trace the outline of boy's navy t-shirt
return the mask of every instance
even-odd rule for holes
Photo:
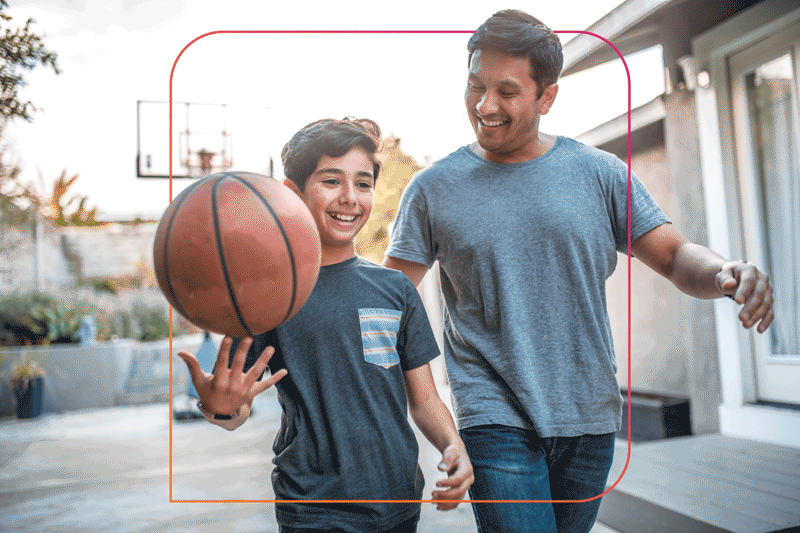
[[[322,267],[318,280],[307,302],[295,316],[277,329],[255,338],[248,364],[270,344],[277,349],[269,365],[272,374],[285,367],[289,374],[276,384],[283,412],[281,427],[273,446],[275,468],[271,477],[277,500],[421,500],[423,481],[418,465],[418,446],[408,418],[404,371],[420,367],[440,354],[419,294],[410,280],[401,272],[381,267],[356,256],[344,262]],[[337,504],[277,503],[277,521],[284,526],[310,528],[341,528],[347,531],[380,531],[401,523],[419,511],[419,503],[355,503]]]

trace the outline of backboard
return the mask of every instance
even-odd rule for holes
[[[226,130],[227,108],[225,104],[173,102],[172,111],[172,177],[176,179],[197,178],[231,168],[232,164],[232,135]],[[169,101],[137,101],[137,139],[136,178],[170,178]]]

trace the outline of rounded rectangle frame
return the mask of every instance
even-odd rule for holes
[[[169,201],[172,203],[173,155],[171,147],[173,140],[173,78],[177,64],[184,52],[193,44],[201,39],[214,35],[245,34],[472,34],[475,30],[217,30],[200,35],[188,43],[177,56],[170,73],[169,86],[169,141],[170,145],[169,158]],[[630,221],[631,189],[631,81],[629,68],[621,52],[610,41],[595,33],[578,30],[553,30],[558,34],[583,34],[590,35],[605,42],[619,57],[626,71],[628,92],[627,127],[627,216]],[[627,419],[627,455],[625,464],[618,478],[603,492],[591,498],[575,500],[459,500],[460,503],[583,503],[600,498],[615,488],[625,474],[630,463],[631,451],[631,415],[630,408],[631,394],[629,385],[627,389],[628,408]],[[170,403],[169,438],[169,503],[289,503],[285,500],[238,500],[234,499],[216,500],[173,499],[173,421],[172,402]],[[627,227],[627,271],[628,277],[627,310],[627,380],[631,383],[631,240],[630,225]],[[356,502],[371,503],[438,503],[442,500],[305,500],[301,503],[347,504]],[[170,398],[173,394],[172,353],[172,310],[170,306],[170,335],[169,339],[170,361]],[[290,503],[299,503],[294,499]]]

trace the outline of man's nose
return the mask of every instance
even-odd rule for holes
[[[478,102],[476,108],[479,114],[484,115],[488,115],[497,111],[498,106],[495,98],[488,90],[481,98]]]

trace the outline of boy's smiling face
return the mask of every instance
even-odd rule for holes
[[[334,158],[326,155],[321,158],[314,172],[310,175],[302,192],[290,179],[285,182],[306,204],[315,220],[320,236],[322,248],[322,265],[333,264],[349,259],[355,255],[354,239],[369,218],[374,203],[374,186],[373,161],[362,147],[355,147],[342,156]]]

